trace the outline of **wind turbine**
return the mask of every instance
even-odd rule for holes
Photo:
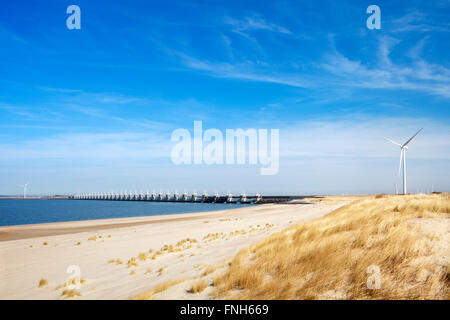
[[[29,183],[28,182],[23,185],[21,185],[19,186],[24,188],[23,194],[23,197],[26,198],[26,195],[27,187]]]
[[[400,147],[401,149],[400,159],[399,170],[399,176],[400,176],[402,165],[402,159],[403,161],[403,194],[407,194],[406,177],[406,150],[408,149],[408,145],[411,141],[423,128],[419,130],[409,139],[402,145],[394,141],[387,138],[386,139],[392,143]]]

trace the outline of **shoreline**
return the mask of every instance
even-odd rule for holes
[[[223,210],[205,211],[186,213],[178,213],[131,217],[123,217],[103,219],[96,219],[40,223],[15,225],[7,226],[0,226],[0,242],[5,241],[18,240],[46,236],[51,236],[110,229],[138,226],[147,224],[162,223],[167,223],[177,221],[193,220],[203,218],[212,217],[221,217],[230,213],[230,211],[247,209],[252,207],[240,207]],[[261,204],[260,206],[267,206],[271,204]]]

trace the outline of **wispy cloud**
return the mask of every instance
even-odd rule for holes
[[[184,65],[192,69],[203,71],[215,77],[245,80],[281,84],[296,87],[308,87],[312,86],[308,82],[297,75],[292,75],[280,73],[273,71],[267,72],[267,70],[258,71],[258,67],[255,63],[248,61],[239,63],[219,62],[214,62],[206,60],[203,60],[178,52],[178,56],[181,58]]]
[[[425,128],[415,140],[408,155],[409,158],[437,159],[450,160],[450,127],[447,123],[423,118],[406,118],[384,117],[371,118],[359,116],[347,116],[342,119],[336,118],[301,121],[285,126],[280,132],[280,141],[281,155],[285,157],[333,157],[356,158],[382,158],[399,157],[399,148],[389,143],[384,137],[390,138],[397,141],[405,141],[420,128]]]
[[[44,91],[48,92],[65,93],[80,93],[83,91],[76,89],[58,88],[46,87],[40,86],[35,87],[37,88]]]
[[[0,144],[0,152],[2,160],[22,159],[64,159],[73,161],[78,159],[90,160],[96,162],[108,160],[126,159],[133,160],[141,159],[147,161],[158,158],[170,158],[170,136],[165,137],[158,134],[148,134],[128,132],[120,133],[87,133],[61,134],[43,138],[30,139],[19,144],[8,144],[4,142]]]
[[[10,40],[20,44],[28,44],[28,43],[25,39],[14,32],[6,29],[0,26],[0,38],[6,40],[1,42],[6,42]]]
[[[280,131],[280,154],[282,159],[299,159],[307,157],[326,158],[334,157],[349,158],[390,158],[398,156],[398,149],[383,138],[386,137],[400,141],[405,140],[421,127],[425,128],[414,142],[414,146],[409,153],[409,158],[417,158],[450,160],[450,128],[448,124],[424,118],[393,118],[386,117],[372,118],[356,116],[348,117],[342,118],[316,119],[286,123],[277,127]],[[41,138],[29,138],[20,144],[0,143],[1,160],[28,159],[65,159],[73,161],[79,159],[88,160],[99,164],[103,161],[111,160],[122,160],[124,165],[129,164],[136,160],[150,162],[160,159],[170,164],[170,154],[173,144],[170,140],[170,133],[152,132],[145,133],[129,132],[120,132],[59,134]]]
[[[418,32],[425,33],[433,31],[444,32],[450,32],[450,26],[443,24],[437,24],[429,17],[425,14],[421,12],[417,11],[412,11],[403,16],[393,19],[387,22],[388,23],[390,32],[395,33]]]
[[[322,68],[340,80],[342,85],[352,87],[367,88],[388,89],[393,90],[397,89],[422,91],[430,94],[443,96],[449,98],[450,94],[449,86],[450,80],[450,70],[440,65],[429,63],[423,59],[416,56],[412,63],[408,65],[394,63],[390,58],[390,53],[398,42],[395,39],[387,37],[381,37],[379,47],[379,63],[372,67],[363,64],[361,61],[349,59],[342,54],[336,51],[330,54],[325,55],[325,61],[322,65]]]
[[[224,19],[224,23],[232,27],[232,31],[239,34],[247,36],[247,33],[251,31],[263,30],[276,32],[284,34],[292,34],[292,32],[286,28],[282,26],[272,23],[268,22],[258,15],[248,16],[243,19],[238,19],[227,17]]]
[[[35,119],[38,115],[33,111],[28,108],[23,107],[10,104],[8,104],[0,102],[0,109],[19,116],[23,119]]]
[[[415,59],[407,65],[404,60],[402,64],[394,62],[390,57],[392,52],[400,41],[393,37],[385,36],[379,38],[377,57],[375,64],[370,61],[352,60],[335,49],[323,55],[321,61],[312,63],[309,71],[300,73],[294,72],[278,71],[275,65],[264,63],[256,63],[250,60],[242,62],[215,62],[204,59],[200,59],[183,53],[175,52],[184,65],[191,69],[198,70],[215,77],[281,84],[294,87],[305,88],[319,88],[326,84],[332,88],[354,88],[400,90],[414,90],[449,98],[450,94],[450,70],[442,65],[430,63],[420,57],[420,49],[425,45],[425,41],[421,41],[412,50],[416,50],[409,56]]]

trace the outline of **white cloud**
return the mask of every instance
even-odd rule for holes
[[[178,55],[186,66],[193,69],[207,72],[214,77],[236,79],[260,82],[273,83],[281,84],[296,87],[310,87],[311,85],[305,80],[295,75],[291,75],[264,70],[263,72],[258,72],[255,67],[255,64],[250,61],[239,63],[217,62],[213,62],[206,60],[202,60],[179,52]]]
[[[394,61],[390,58],[392,52],[400,41],[391,37],[384,36],[380,38],[377,53],[377,63],[373,64],[359,60],[353,60],[336,50],[324,54],[321,61],[311,63],[309,70],[301,73],[294,72],[279,71],[275,65],[262,62],[256,62],[249,60],[238,62],[211,61],[197,58],[181,52],[172,51],[172,53],[179,57],[184,65],[190,69],[202,71],[213,77],[280,84],[288,86],[303,88],[322,88],[328,86],[333,89],[344,88],[355,88],[420,91],[429,94],[450,98],[450,69],[438,64],[428,62],[420,57],[420,52],[425,45],[425,41],[421,40],[410,52],[409,56],[413,59],[411,63],[403,60],[401,64]]]
[[[399,118],[377,118],[351,117],[347,116],[346,119],[330,119],[312,120],[281,125],[275,129],[280,129],[280,153],[282,157],[344,157],[348,158],[367,157],[390,157],[397,154],[398,149],[383,138],[387,137],[400,142],[407,139],[420,128],[425,128],[414,141],[410,154],[414,157],[433,159],[450,159],[450,125],[427,119]],[[114,159],[150,161],[157,159],[165,159],[170,163],[170,152],[173,144],[170,140],[170,133],[163,133],[155,131],[146,133],[125,132],[117,133],[80,133],[55,135],[47,138],[31,138],[20,143],[10,144],[4,142],[0,144],[1,160],[26,159],[88,159],[94,161],[101,161]],[[276,128],[272,124],[270,128]]]
[[[375,158],[382,158],[397,157],[399,153],[399,148],[387,141],[385,137],[400,142],[404,142],[418,130],[423,127],[423,131],[413,140],[407,157],[427,159],[441,159],[450,160],[450,126],[446,123],[420,118],[371,118],[356,117],[352,119],[323,120],[300,122],[288,126],[280,130],[280,152],[281,156],[293,158],[306,157],[333,157],[356,158],[360,157]]]
[[[414,59],[411,64],[406,66],[395,63],[388,57],[398,41],[392,38],[384,37],[380,38],[379,53],[379,63],[370,68],[365,65],[360,61],[351,60],[337,51],[331,54],[326,55],[322,68],[335,76],[340,80],[343,86],[368,88],[415,90],[424,92],[449,98],[450,94],[449,86],[450,80],[450,70],[440,65],[429,63],[418,56],[418,51],[413,55]],[[423,42],[418,45],[424,46]]]
[[[393,33],[414,32],[422,32],[424,33],[433,31],[446,32],[450,31],[449,25],[438,25],[433,22],[431,17],[427,17],[424,13],[417,11],[412,11],[401,17],[393,19],[387,22],[389,26],[388,30]]]
[[[241,20],[235,19],[227,16],[224,20],[225,24],[232,26],[234,32],[242,35],[246,35],[246,32],[250,31],[259,30],[263,30],[276,32],[284,34],[291,34],[292,32],[286,28],[276,24],[268,22],[256,14],[255,16],[248,16]]]
[[[163,188],[169,190],[206,190],[210,192],[256,192],[286,194],[303,194],[389,192],[393,191],[393,185],[397,178],[399,148],[385,140],[385,136],[401,142],[407,139],[423,125],[423,130],[412,142],[408,151],[408,174],[410,190],[416,191],[434,184],[435,190],[448,191],[448,164],[450,160],[450,144],[449,125],[426,119],[398,118],[355,118],[332,119],[291,123],[280,127],[280,170],[278,176],[260,177],[258,168],[243,166],[174,166],[170,160],[170,152],[173,145],[170,141],[170,135],[165,136],[158,133],[141,134],[132,132],[75,134],[56,135],[48,138],[32,138],[20,144],[0,144],[0,172],[3,178],[0,182],[0,193],[11,193],[11,185],[29,181],[37,193],[61,192],[102,191],[133,189]]]
[[[97,162],[120,159],[149,160],[167,157],[170,155],[170,136],[166,138],[156,133],[143,134],[128,132],[122,133],[90,133],[64,134],[56,135],[46,138],[39,138],[26,140],[21,143],[9,144],[4,142],[0,144],[0,152],[1,156],[0,160],[7,161],[18,159],[36,160],[55,159],[74,161],[82,159]]]

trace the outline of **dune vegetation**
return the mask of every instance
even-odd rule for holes
[[[180,278],[182,279],[177,279],[164,282],[158,285],[152,289],[143,293],[140,294],[136,297],[130,298],[133,300],[148,300],[152,299],[155,294],[162,292],[166,290],[171,287],[186,281],[186,278]]]
[[[199,293],[203,291],[208,285],[208,283],[204,278],[193,283],[190,290],[188,291],[191,293]]]
[[[45,279],[41,279],[38,284],[38,287],[44,287],[48,285],[48,281]]]
[[[422,299],[450,299],[449,289],[450,279],[449,250],[450,194],[436,194],[428,195],[420,194],[403,196],[383,195],[361,198],[340,208],[320,219],[291,226],[240,252],[234,257],[226,270],[214,277],[214,290],[213,297],[219,299]],[[379,278],[378,286],[373,286],[374,275]]]

